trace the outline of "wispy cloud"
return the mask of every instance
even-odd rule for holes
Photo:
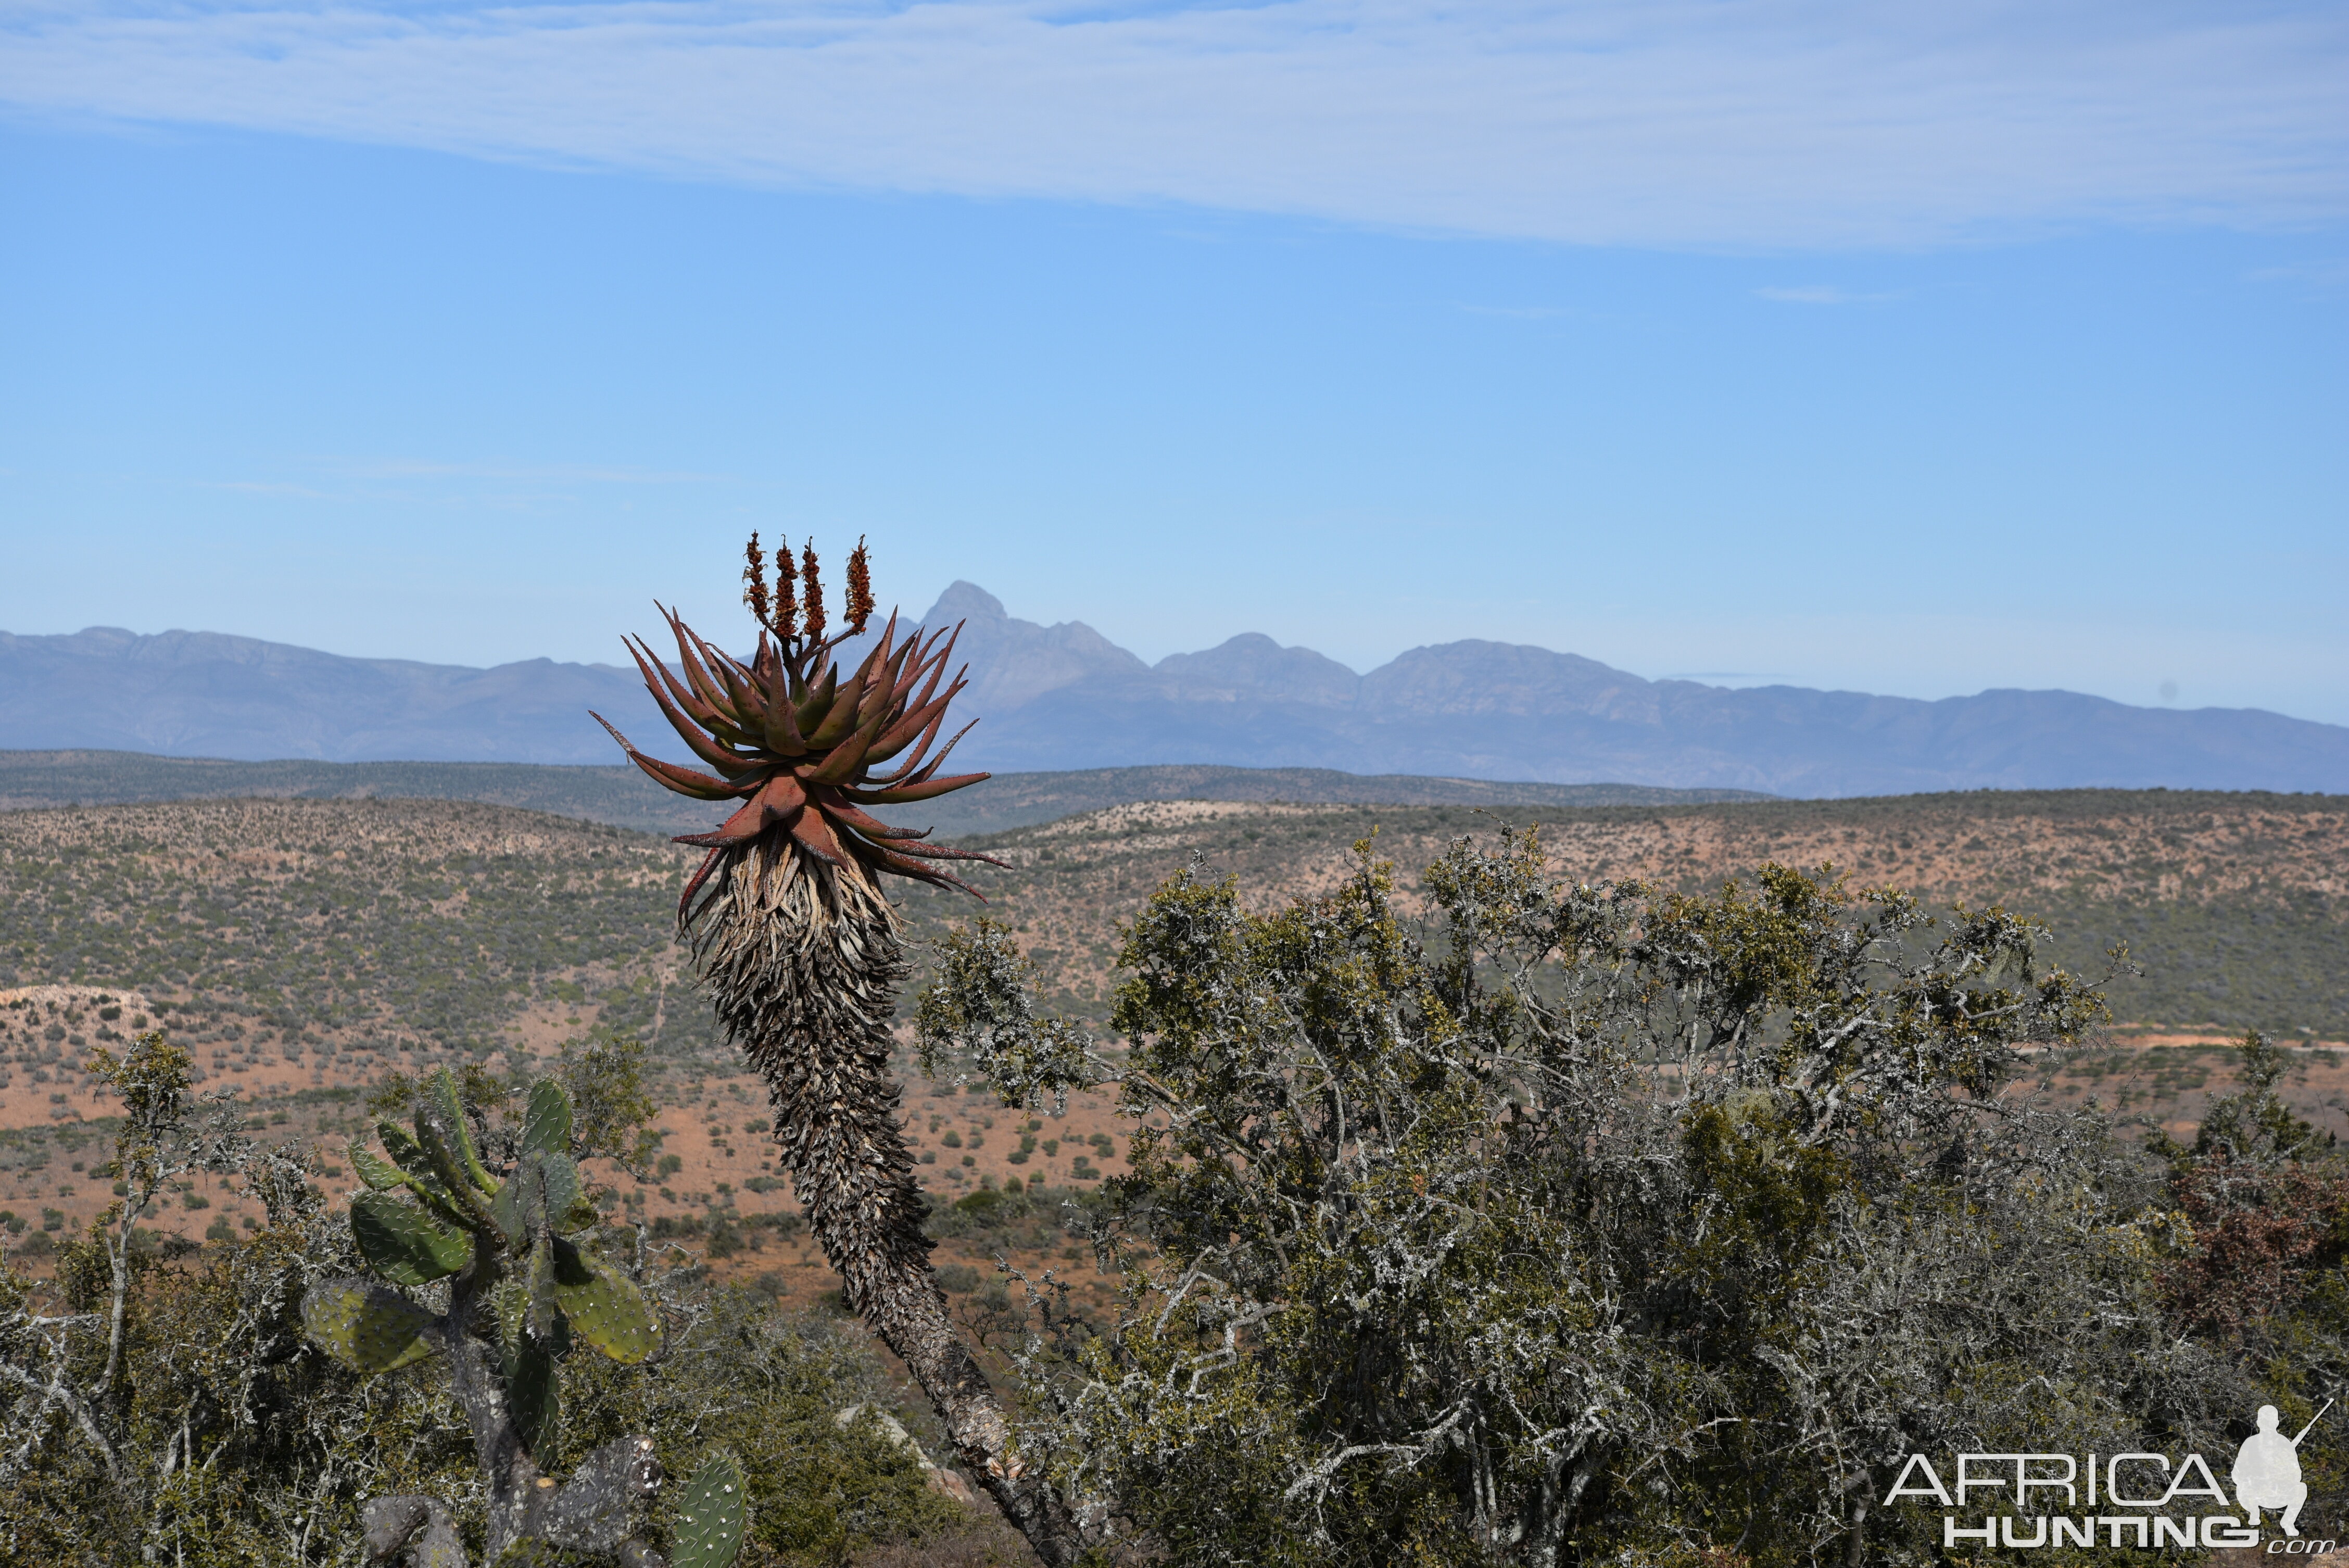
[[[530,465],[392,459],[338,464],[340,470],[353,477],[374,479],[457,479],[565,483],[668,485],[723,482],[721,476],[688,472],[668,472],[599,466]]]
[[[237,480],[194,480],[190,482],[197,489],[218,490],[247,494],[278,496],[312,500],[326,500],[335,499],[326,492],[305,486],[282,482]]]
[[[1899,295],[1890,293],[1862,293],[1825,285],[1763,287],[1754,291],[1758,297],[1776,302],[1825,306],[1879,304],[1896,299]]]
[[[2092,1],[2030,8],[1993,0],[1892,7],[1845,0],[1505,0],[1468,9],[1420,0],[1276,0],[1276,4],[1079,7],[1039,0],[648,0],[527,5],[209,0],[28,0],[0,24],[0,98],[34,111],[226,125],[752,184],[1183,203],[1404,228],[1603,243],[1798,248],[1930,243],[2095,222],[2292,223],[2349,214],[2349,131],[2338,91],[2349,67],[2349,11],[2335,4]]]

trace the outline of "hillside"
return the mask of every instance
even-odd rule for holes
[[[344,799],[409,798],[467,800],[539,810],[664,835],[705,831],[724,813],[657,787],[633,766],[568,767],[522,763],[240,761],[97,750],[0,751],[0,810],[217,798]],[[893,815],[950,837],[1009,829],[1130,801],[1185,799],[1522,806],[1550,810],[1615,805],[1657,805],[1767,799],[1749,792],[1603,784],[1562,785],[1429,777],[1352,775],[1328,769],[1160,766],[994,776],[984,789],[967,789]]]
[[[204,1090],[235,1089],[263,1127],[334,1137],[357,1128],[362,1088],[387,1074],[442,1062],[542,1060],[591,1031],[633,1033],[650,1045],[675,1171],[629,1196],[633,1211],[685,1228],[785,1204],[766,1154],[761,1092],[718,1038],[669,936],[676,893],[694,853],[640,833],[509,808],[458,801],[243,799],[0,812],[0,1205],[83,1218],[105,1199],[90,1121],[109,1111],[75,1065],[146,1020],[164,1022],[196,1052]],[[1056,1006],[1098,1022],[1105,1016],[1116,923],[1195,852],[1260,905],[1330,884],[1365,834],[1412,879],[1451,836],[1540,818],[1555,863],[1578,878],[1638,875],[1693,891],[1768,860],[1848,866],[1857,882],[1904,884],[1937,901],[2002,899],[2055,922],[2059,959],[2086,968],[2107,942],[2125,938],[2150,972],[2113,987],[2116,1012],[2137,1027],[2074,1068],[2073,1083],[2179,1126],[2228,1078],[2220,1038],[2251,1024],[2310,1043],[2349,1039],[2349,799],[2070,791],[1582,810],[1211,802],[1136,802],[967,841],[1011,863],[975,878],[1036,959]],[[1107,1107],[1081,1098],[1067,1119],[1024,1128],[989,1100],[916,1083],[907,1097],[930,1185],[944,1199],[1020,1174],[1071,1186],[1117,1168]],[[2345,1130],[2349,1070],[2333,1049],[2309,1049],[2292,1091],[2301,1110]],[[972,901],[910,889],[904,906],[917,933],[978,913]],[[236,1194],[196,1183],[180,1223],[191,1231],[247,1212]],[[823,1270],[795,1262],[777,1278],[828,1290]],[[740,1266],[774,1273],[764,1252]]]

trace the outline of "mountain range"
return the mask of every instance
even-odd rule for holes
[[[982,720],[956,756],[977,769],[1040,771],[1188,763],[1571,783],[1611,782],[1822,797],[1980,788],[2155,787],[2308,791],[2349,790],[2349,729],[2251,709],[2152,710],[2064,691],[1998,690],[1934,701],[1785,686],[1731,689],[1682,680],[1651,681],[1571,654],[1475,639],[1413,649],[1368,674],[1255,633],[1149,665],[1080,622],[1046,626],[1013,617],[983,588],[957,581],[922,620],[926,626],[959,622],[971,684],[957,708]],[[219,634],[95,628],[56,637],[0,634],[0,748],[110,748],[184,757],[604,764],[615,750],[586,712],[596,708],[649,749],[681,756],[631,668],[534,660],[485,669],[348,657]]]

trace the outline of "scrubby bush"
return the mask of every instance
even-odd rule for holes
[[[2264,1401],[2297,1426],[2349,1370],[2349,1204],[2328,1148],[2282,1114],[2255,1038],[2247,1095],[2217,1106],[2197,1147],[2147,1149],[2102,1110],[2052,1100],[2044,1078],[2104,1016],[2096,985],[2042,964],[2044,927],[2000,909],[1929,912],[1904,896],[1778,866],[1707,897],[1552,880],[1530,835],[1485,850],[1463,841],[1428,872],[1429,918],[1411,919],[1370,854],[1337,892],[1252,914],[1235,886],[1186,872],[1162,888],[1128,933],[1116,1017],[1131,1054],[1113,1057],[1033,1009],[1017,944],[988,922],[947,941],[922,1014],[925,1051],[986,1073],[1008,1104],[1083,1083],[1114,1085],[1135,1124],[1132,1173],[1109,1183],[1097,1237],[1129,1281],[1123,1309],[1098,1331],[1047,1285],[1031,1291],[1023,1449],[1140,1545],[1181,1563],[1915,1564],[1941,1559],[1939,1511],[1883,1506],[1902,1460],[1914,1452],[2230,1452]],[[954,1225],[1019,1202],[981,1192],[957,1204]]]

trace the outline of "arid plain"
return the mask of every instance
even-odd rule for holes
[[[347,1185],[346,1140],[365,1131],[367,1093],[388,1075],[469,1060],[512,1077],[544,1072],[570,1042],[623,1034],[646,1043],[664,1141],[648,1180],[602,1172],[660,1241],[707,1253],[714,1268],[797,1303],[820,1303],[834,1287],[773,1168],[762,1088],[714,1031],[673,934],[674,898],[694,854],[647,835],[502,807],[449,801],[243,799],[0,812],[0,1219],[18,1248],[35,1233],[84,1224],[109,1201],[109,1099],[82,1068],[91,1051],[160,1024],[193,1052],[201,1093],[228,1096],[254,1137],[316,1141],[326,1187]],[[2292,1103],[2327,1128],[2349,1132],[2349,799],[2338,797],[2072,791],[1540,812],[1543,847],[1560,875],[1705,890],[1768,861],[1847,872],[1851,886],[1905,887],[1934,905],[2003,903],[2054,925],[2051,961],[2102,974],[2105,949],[2124,941],[2147,973],[2112,984],[2116,1027],[2064,1061],[2056,1087],[2179,1132],[2231,1081],[2230,1039],[2255,1024],[2295,1047]],[[1359,841],[1395,864],[1406,891],[1452,839],[1531,825],[1528,810],[1150,801],[963,841],[1007,862],[975,880],[1035,962],[1047,1004],[1106,1033],[1121,921],[1193,857],[1259,908],[1323,892],[1350,872]],[[906,1037],[899,1062],[908,1136],[938,1205],[1016,1181],[1081,1194],[1121,1170],[1127,1124],[1098,1096],[1025,1115],[975,1089],[921,1079]],[[1112,1289],[1071,1235],[977,1226],[941,1241],[949,1280],[977,1304],[1000,1252],[1025,1268],[1054,1267],[1084,1298]],[[257,1223],[259,1211],[233,1187],[197,1175],[156,1224],[198,1243]],[[916,942],[983,906],[916,889],[904,905]]]

